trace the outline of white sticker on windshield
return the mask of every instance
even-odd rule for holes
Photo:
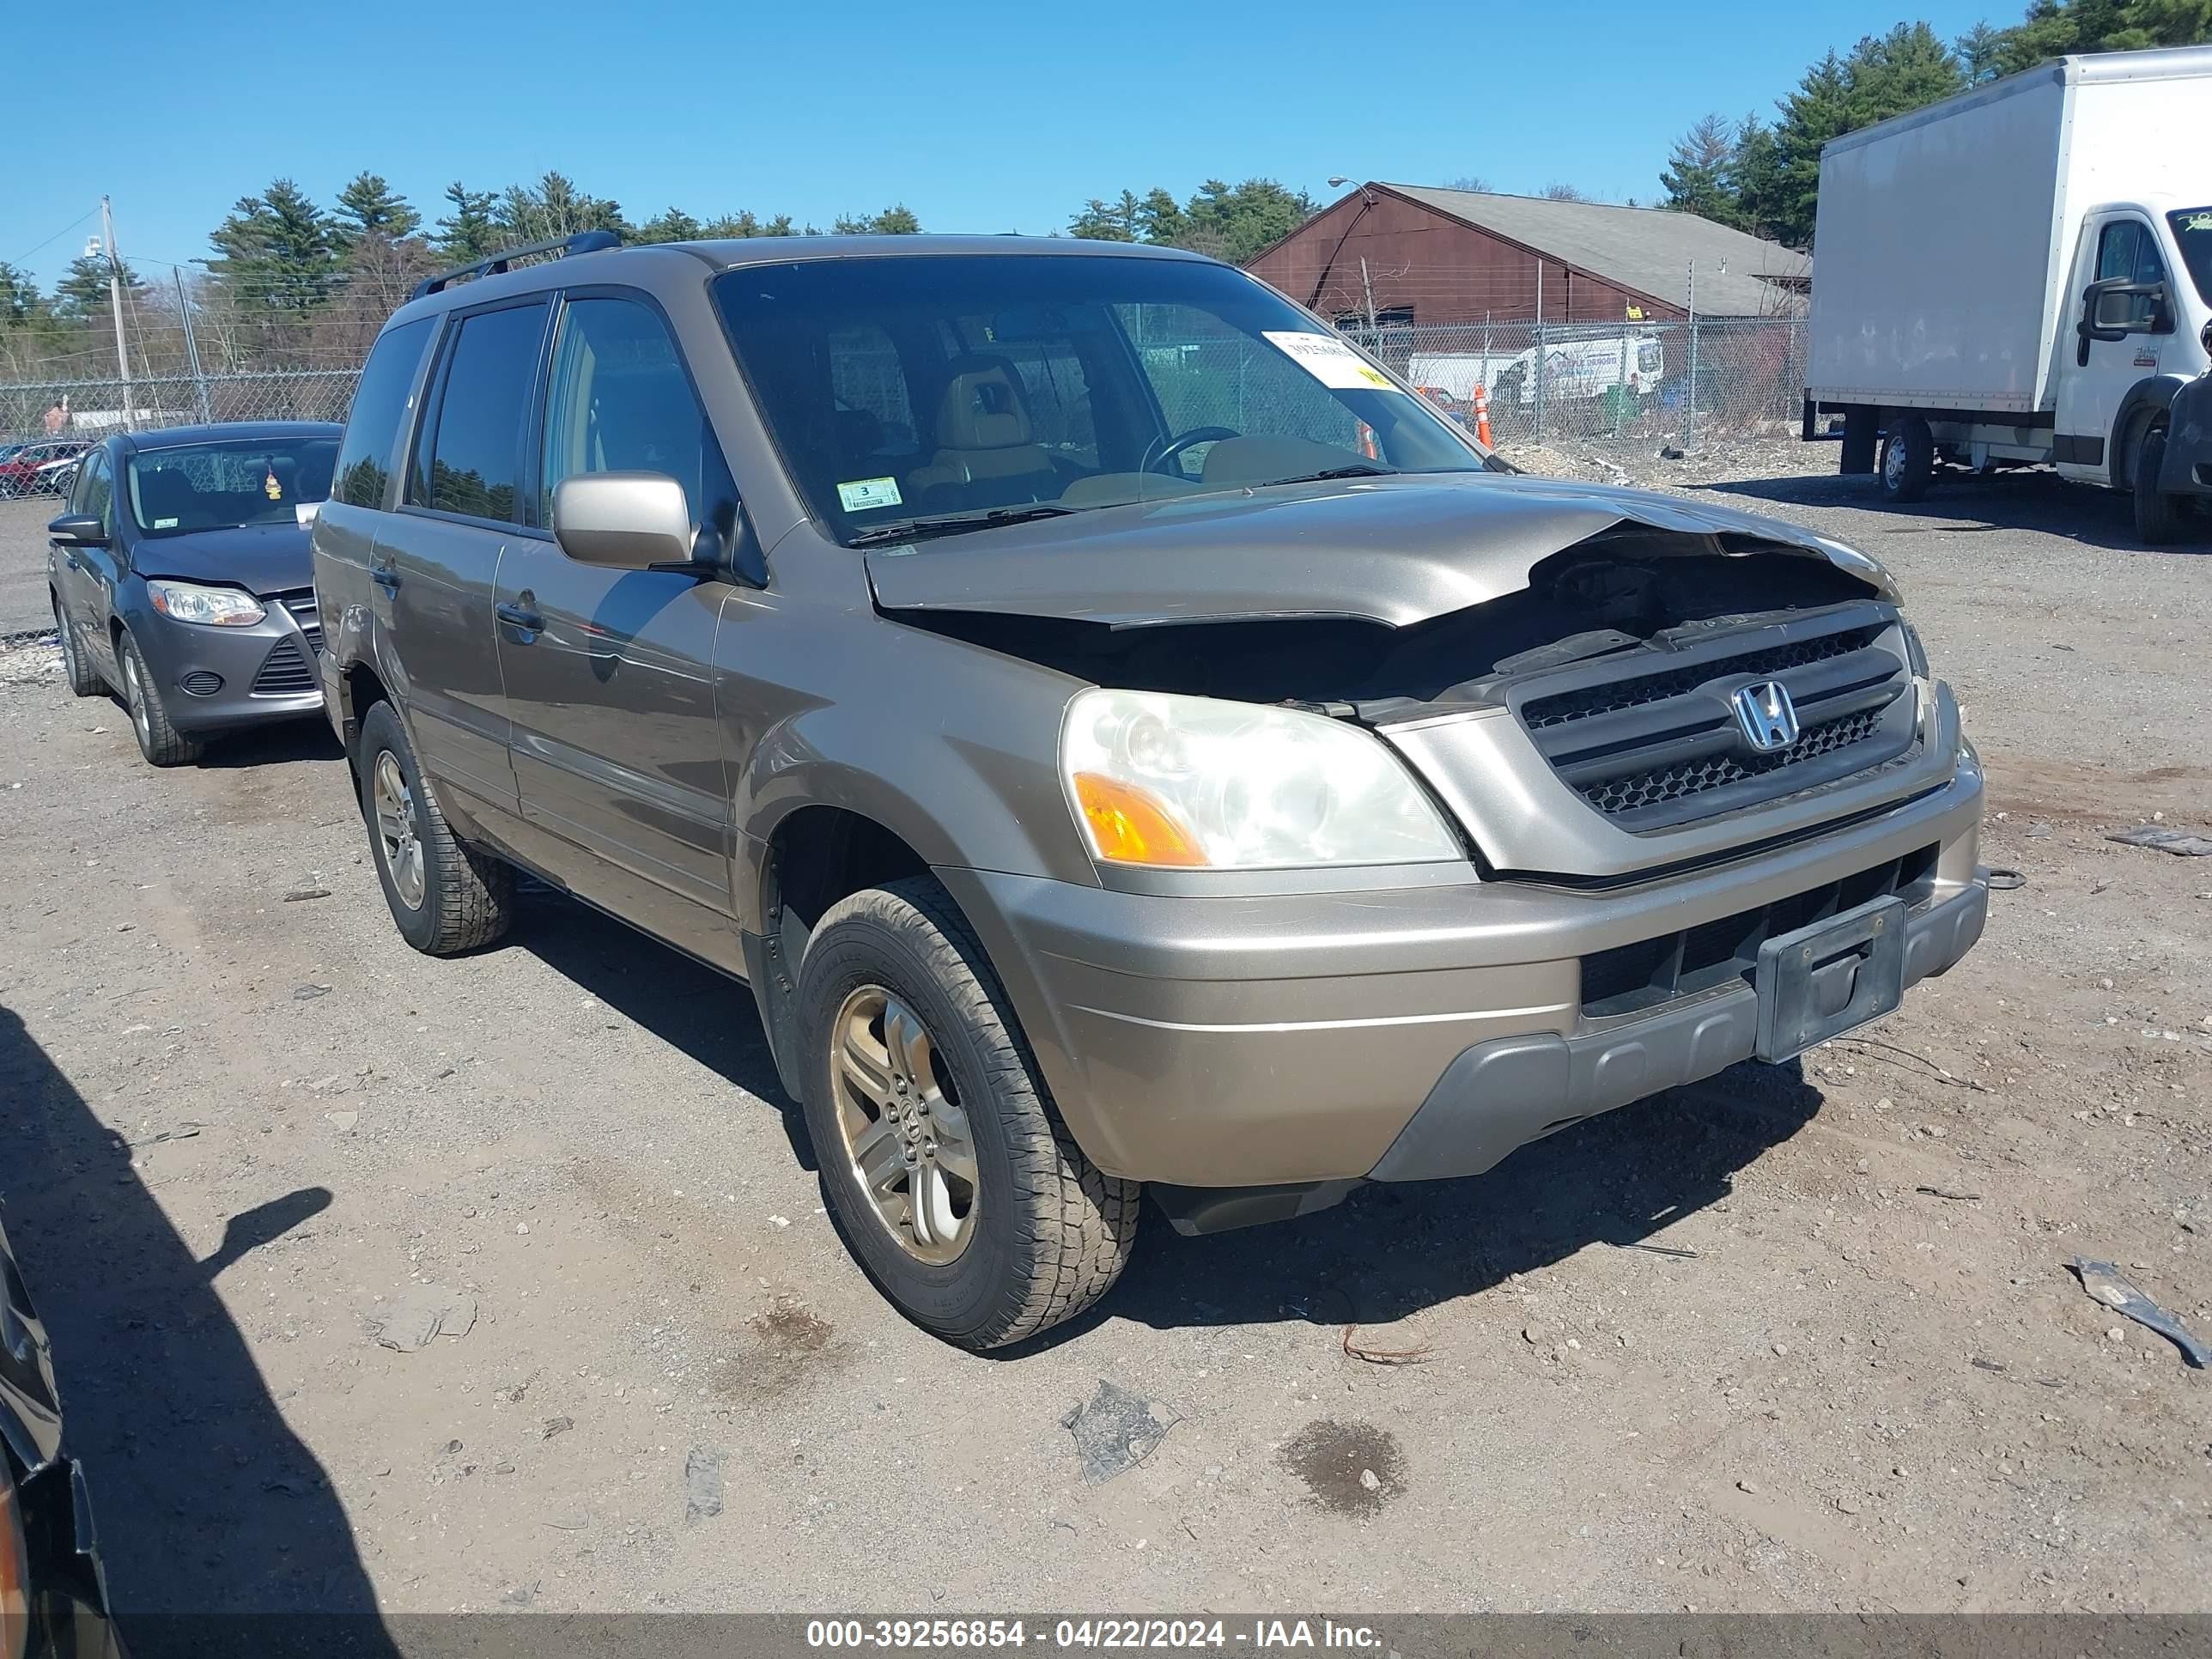
[[[842,505],[847,512],[856,512],[901,505],[902,499],[896,480],[890,476],[870,479],[842,483],[837,487]]]
[[[165,529],[176,527],[179,522],[178,518],[169,517],[167,518],[158,518],[154,520],[152,527],[155,529]]]
[[[1395,391],[1399,389],[1380,371],[1360,357],[1344,340],[1330,335],[1287,331],[1266,331],[1262,336],[1328,388]]]

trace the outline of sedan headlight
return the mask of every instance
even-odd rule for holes
[[[167,580],[149,580],[147,588],[155,610],[175,620],[217,627],[248,627],[263,620],[266,611],[260,602],[240,590]]]
[[[1093,689],[1070,704],[1062,737],[1062,771],[1094,856],[1103,862],[1156,866],[1248,868],[1455,860],[1464,854],[1435,809],[1392,752],[1369,733],[1328,717],[1291,709],[1178,696]]]

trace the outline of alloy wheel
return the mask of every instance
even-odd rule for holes
[[[977,1158],[969,1120],[940,1054],[921,1018],[907,1003],[881,986],[864,985],[848,996],[830,1029],[836,1117],[851,1167],[880,1222],[908,1254],[932,1265],[947,1264],[959,1256],[972,1237],[979,1200]]]
[[[373,794],[376,830],[385,866],[403,903],[410,909],[419,909],[423,902],[426,884],[424,854],[418,831],[415,801],[394,755],[389,750],[380,750],[373,767]]]

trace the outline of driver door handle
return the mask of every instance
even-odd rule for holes
[[[543,631],[542,617],[539,613],[519,604],[501,601],[495,605],[495,616],[501,623],[534,635]]]

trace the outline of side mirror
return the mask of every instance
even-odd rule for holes
[[[49,535],[55,541],[75,545],[103,546],[109,543],[110,537],[100,517],[95,514],[68,513],[52,519],[47,526]]]
[[[2200,341],[2208,356],[2212,356],[2212,321],[2208,321],[2200,333]]]
[[[690,566],[693,563],[693,531],[684,488],[672,476],[649,471],[616,471],[574,476],[561,482],[555,489],[552,526],[556,542],[567,556],[580,562],[620,570]]]

